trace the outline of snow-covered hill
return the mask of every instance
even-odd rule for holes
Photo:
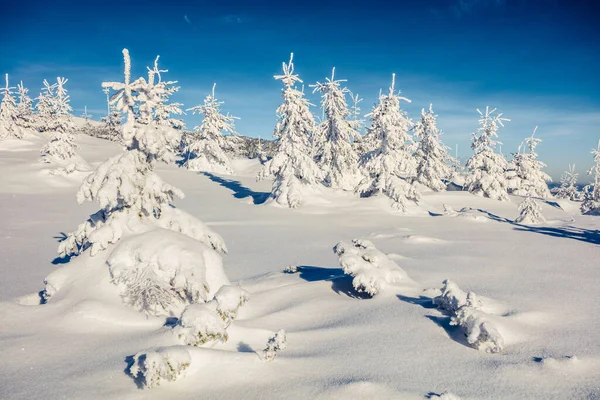
[[[296,211],[263,204],[272,182],[254,180],[260,166],[256,160],[235,160],[236,176],[199,174],[163,164],[156,171],[165,181],[182,189],[187,196],[175,204],[203,221],[223,237],[228,247],[223,266],[230,280],[246,289],[251,296],[228,329],[228,342],[189,351],[192,362],[184,379],[141,390],[126,372],[135,355],[148,349],[175,344],[167,319],[145,316],[122,304],[97,258],[84,254],[67,264],[77,278],[65,299],[40,304],[44,278],[68,261],[57,257],[58,241],[98,208],[88,203],[78,206],[75,195],[86,171],[64,176],[48,175],[48,165],[39,162],[39,150],[47,139],[41,134],[0,142],[0,332],[0,399],[197,399],[272,399],[343,398],[422,399],[449,391],[465,399],[600,399],[600,307],[597,300],[600,280],[600,217],[580,216],[577,203],[565,201],[540,204],[547,223],[534,226],[514,224],[520,197],[504,203],[461,192],[425,193],[420,206],[404,216],[391,208],[388,197],[361,199],[349,193],[324,190]],[[393,283],[371,299],[356,291],[331,248],[337,243],[357,238],[368,239],[404,270],[411,280]],[[460,326],[450,325],[451,318],[437,309],[432,301],[447,278],[478,295],[485,313],[504,339],[503,352],[492,354],[471,347]],[[91,167],[121,150],[115,143],[79,135],[79,154]],[[286,329],[287,347],[269,364],[259,358],[268,338],[279,329]],[[288,266],[297,266],[295,273],[283,273]]]

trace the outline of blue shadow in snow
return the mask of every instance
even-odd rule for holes
[[[310,282],[323,281],[330,281],[332,290],[338,294],[344,294],[350,297],[360,299],[368,299],[371,297],[366,293],[357,292],[352,285],[353,278],[350,276],[345,274],[341,268],[328,268],[309,266],[298,266],[299,276],[306,281]]]
[[[253,191],[249,188],[244,186],[238,181],[227,179],[222,178],[211,173],[205,172],[200,173],[205,175],[212,181],[217,183],[233,192],[234,197],[238,199],[242,199],[247,197],[251,197],[255,205],[263,204],[269,197],[271,193],[265,192],[257,192]]]

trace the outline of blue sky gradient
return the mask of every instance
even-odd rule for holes
[[[141,76],[159,53],[162,67],[169,69],[168,78],[178,80],[182,89],[173,99],[184,103],[187,109],[201,102],[216,81],[218,98],[226,102],[223,109],[241,118],[236,126],[242,135],[271,137],[280,96],[281,84],[273,79],[293,50],[297,72],[307,85],[329,76],[334,65],[338,78],[347,79],[348,88],[364,97],[361,108],[366,115],[376,100],[380,88],[388,88],[392,72],[397,73],[397,87],[413,102],[404,106],[413,118],[418,118],[419,110],[432,102],[447,145],[458,148],[461,158],[470,156],[470,133],[477,129],[478,109],[490,104],[512,120],[500,133],[503,153],[509,155],[538,124],[538,135],[544,140],[538,149],[541,159],[549,165],[548,171],[556,180],[569,163],[574,163],[582,176],[593,161],[589,153],[600,137],[600,2],[593,0],[505,0],[357,1],[251,2],[238,0],[218,2],[148,1],[142,2],[106,0],[101,2],[63,1],[32,1],[6,5],[0,32],[0,72],[8,72],[14,83],[21,80],[37,95],[44,79],[66,76],[74,110],[80,115],[85,104],[97,120],[105,114],[106,104],[100,85],[105,80],[122,80],[121,48],[128,47],[132,56],[133,76]],[[198,116],[185,116],[189,128],[199,123]],[[307,88],[308,96],[315,105],[320,100]]]

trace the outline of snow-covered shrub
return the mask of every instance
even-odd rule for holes
[[[472,143],[471,147],[475,153],[467,162],[467,167],[469,171],[465,184],[468,191],[474,194],[504,201],[509,201],[507,190],[507,184],[505,176],[505,171],[507,164],[503,156],[494,152],[495,146],[500,143],[494,139],[500,126],[504,127],[503,122],[510,120],[502,118],[502,114],[493,115],[496,109],[491,110],[487,106],[485,113],[478,111],[481,117],[479,121],[480,127],[477,132],[472,134]]]
[[[318,185],[323,178],[323,173],[313,160],[310,141],[310,136],[314,129],[314,120],[309,108],[310,104],[304,97],[304,93],[295,87],[297,82],[302,82],[294,72],[293,53],[288,64],[283,63],[283,75],[278,75],[274,77],[284,83],[285,88],[282,92],[283,102],[277,109],[279,120],[275,128],[274,136],[278,141],[277,151],[273,158],[267,162],[259,174],[257,179],[262,179],[269,175],[274,175],[274,180],[270,197],[280,204],[292,208],[298,207],[303,202],[302,186],[311,186]]]
[[[50,142],[41,149],[41,153],[45,162],[50,162],[58,160],[66,160],[72,158],[75,154],[76,147],[75,142],[75,126],[70,113],[72,109],[70,105],[70,99],[64,86],[68,81],[68,79],[58,77],[55,85],[55,91],[51,103],[51,115],[44,129],[46,131],[50,131]],[[44,80],[44,84],[48,87],[51,86]]]
[[[229,283],[224,271],[220,255],[210,248],[186,236],[164,229],[157,229],[130,237],[120,242],[108,257],[107,262],[113,283],[122,288],[122,297],[126,303],[143,312],[155,315],[171,315],[187,304],[202,303],[208,301],[221,287]]]
[[[378,103],[369,115],[371,123],[366,136],[377,142],[374,150],[363,155],[360,160],[360,167],[366,176],[360,183],[356,189],[361,195],[366,197],[379,193],[385,194],[394,201],[394,206],[404,212],[408,204],[406,200],[416,202],[420,200],[420,195],[412,183],[415,172],[416,162],[411,150],[412,146],[412,139],[409,133],[411,123],[405,113],[400,108],[400,100],[411,101],[394,93],[395,75],[394,73],[388,95],[381,95]]]
[[[529,152],[521,152],[521,145],[513,157],[513,159],[507,168],[506,177],[508,184],[508,189],[510,194],[525,196],[530,195],[536,197],[548,198],[552,197],[549,189],[547,183],[552,181],[551,177],[541,170],[547,165],[542,162],[537,160],[537,154],[534,150],[542,140],[534,137],[537,130],[537,126],[530,137],[525,139],[525,143]]]
[[[248,292],[238,286],[224,285],[217,292],[212,300],[204,304],[192,304],[187,306],[182,315],[175,329],[175,333],[185,344],[197,346],[217,340],[223,342],[227,341],[228,337],[226,329],[237,315],[239,308],[245,304],[249,298]]]
[[[276,356],[278,352],[284,350],[287,346],[287,340],[285,330],[281,329],[268,339],[266,347],[263,351],[263,357],[262,357],[265,362],[269,362],[273,360]]]
[[[520,203],[518,208],[519,216],[514,221],[518,223],[529,224],[536,224],[545,222],[545,219],[541,213],[541,208],[532,197],[528,195],[523,202]]]
[[[421,114],[421,119],[414,128],[415,137],[419,140],[415,155],[418,163],[416,170],[416,181],[436,191],[442,191],[446,189],[446,185],[445,181],[450,178],[452,171],[450,168],[450,162],[452,158],[448,153],[449,148],[442,143],[440,139],[441,132],[438,130],[436,122],[437,115],[435,115],[430,104],[429,110],[422,109]]]
[[[314,89],[313,93],[318,92],[322,95],[321,106],[326,116],[313,133],[313,147],[315,160],[324,173],[324,182],[326,186],[348,190],[353,190],[356,184],[358,173],[357,165],[358,157],[352,143],[353,138],[361,136],[354,127],[353,122],[347,118],[351,115],[346,100],[347,88],[340,86],[346,80],[335,80],[335,68],[333,68],[331,79],[327,77],[325,83],[318,82],[313,85]]]
[[[134,379],[138,379],[145,387],[152,388],[160,385],[164,382],[173,382],[185,376],[185,372],[190,365],[192,360],[189,352],[185,346],[171,346],[138,353],[133,356],[133,365],[130,366],[129,373]]]
[[[344,242],[339,242],[333,249],[334,253],[338,255],[340,264],[345,273],[354,277],[353,282],[353,287],[359,292],[365,292],[373,296],[384,290],[387,285],[399,282],[408,279],[407,273],[385,254],[377,249],[371,241],[360,239],[354,239],[351,244]]]
[[[461,327],[465,332],[467,342],[472,347],[478,350],[482,350],[491,353],[496,353],[502,351],[504,344],[504,340],[494,324],[486,313],[478,309],[477,302],[473,293],[469,292],[467,295],[466,303],[459,308],[452,317],[450,324]]]
[[[19,139],[23,137],[23,133],[17,122],[19,113],[15,99],[12,92],[15,88],[9,86],[8,74],[5,75],[6,81],[6,87],[2,90],[3,94],[2,102],[0,104],[0,139],[13,138]]]
[[[219,315],[217,311],[217,301],[212,301],[202,304],[191,304],[186,307],[174,330],[174,334],[187,345],[200,346],[206,343],[217,341],[225,342],[229,339],[226,329],[228,325]]]
[[[581,206],[581,210],[583,214],[596,215],[600,215],[600,140],[599,140],[597,149],[592,149],[592,153],[594,157],[595,165],[588,171],[588,175],[594,175],[594,180],[592,184],[586,186],[583,191],[583,202]]]
[[[213,86],[212,93],[205,98],[204,104],[188,109],[194,113],[199,113],[204,117],[201,125],[194,128],[194,132],[188,134],[184,151],[184,155],[185,159],[183,165],[188,169],[194,171],[199,171],[214,172],[224,174],[233,174],[234,170],[228,157],[225,152],[226,144],[226,140],[222,133],[232,134],[236,134],[234,123],[236,118],[228,114],[224,116],[221,112],[220,108],[223,103],[217,100],[215,96],[216,82]]]
[[[294,265],[291,265],[283,269],[283,272],[289,274],[293,274],[298,272],[299,271],[298,267]]]
[[[563,199],[568,199],[572,201],[576,201],[581,199],[581,194],[578,189],[577,186],[578,173],[575,172],[575,165],[569,165],[568,170],[563,173],[561,177],[560,183],[560,187],[553,189],[552,191],[556,198]]]
[[[468,293],[461,290],[456,283],[448,279],[443,281],[443,285],[441,289],[441,295],[433,298],[433,303],[442,310],[450,314],[454,314],[461,307],[467,304]],[[477,301],[474,293],[470,292],[472,300],[472,306],[480,309],[480,303]]]

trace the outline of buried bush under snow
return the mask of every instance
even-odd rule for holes
[[[183,346],[171,346],[138,353],[133,356],[133,363],[129,369],[129,374],[144,386],[150,388],[158,386],[164,381],[176,381],[184,375],[186,370],[191,365],[191,357],[189,351]]]
[[[160,315],[169,315],[180,311],[185,304],[204,303],[213,296],[220,287],[230,283],[224,271],[220,255],[211,248],[187,236],[164,229],[157,229],[146,233],[129,237],[117,245],[107,260],[113,283],[121,286],[123,300],[131,306],[149,314]]]
[[[490,353],[496,353],[502,351],[504,344],[504,340],[487,313],[483,312],[481,303],[473,292],[465,292],[460,289],[457,284],[450,280],[445,280],[441,289],[441,295],[434,298],[433,303],[451,317],[450,325],[459,326],[464,330],[467,342],[472,347],[478,350],[483,350]]]
[[[221,287],[215,295],[214,299],[204,304],[191,304],[187,306],[177,324],[174,331],[177,336],[186,344],[196,346],[200,346],[206,343],[218,340],[224,342],[228,340],[228,335],[226,331],[231,322],[237,315],[240,306],[244,305],[249,298],[248,292],[238,286],[231,286],[227,285]]]
[[[287,345],[287,339],[286,335],[285,330],[281,329],[268,339],[266,348],[263,351],[263,359],[265,362],[269,362],[273,360],[276,356],[278,352],[284,350]]]
[[[377,249],[371,241],[359,239],[354,239],[351,244],[344,242],[340,242],[333,248],[334,252],[338,255],[340,264],[346,274],[353,276],[353,287],[359,292],[365,292],[372,296],[380,292],[387,284],[396,283],[402,280],[408,279],[407,273],[385,254]]]

